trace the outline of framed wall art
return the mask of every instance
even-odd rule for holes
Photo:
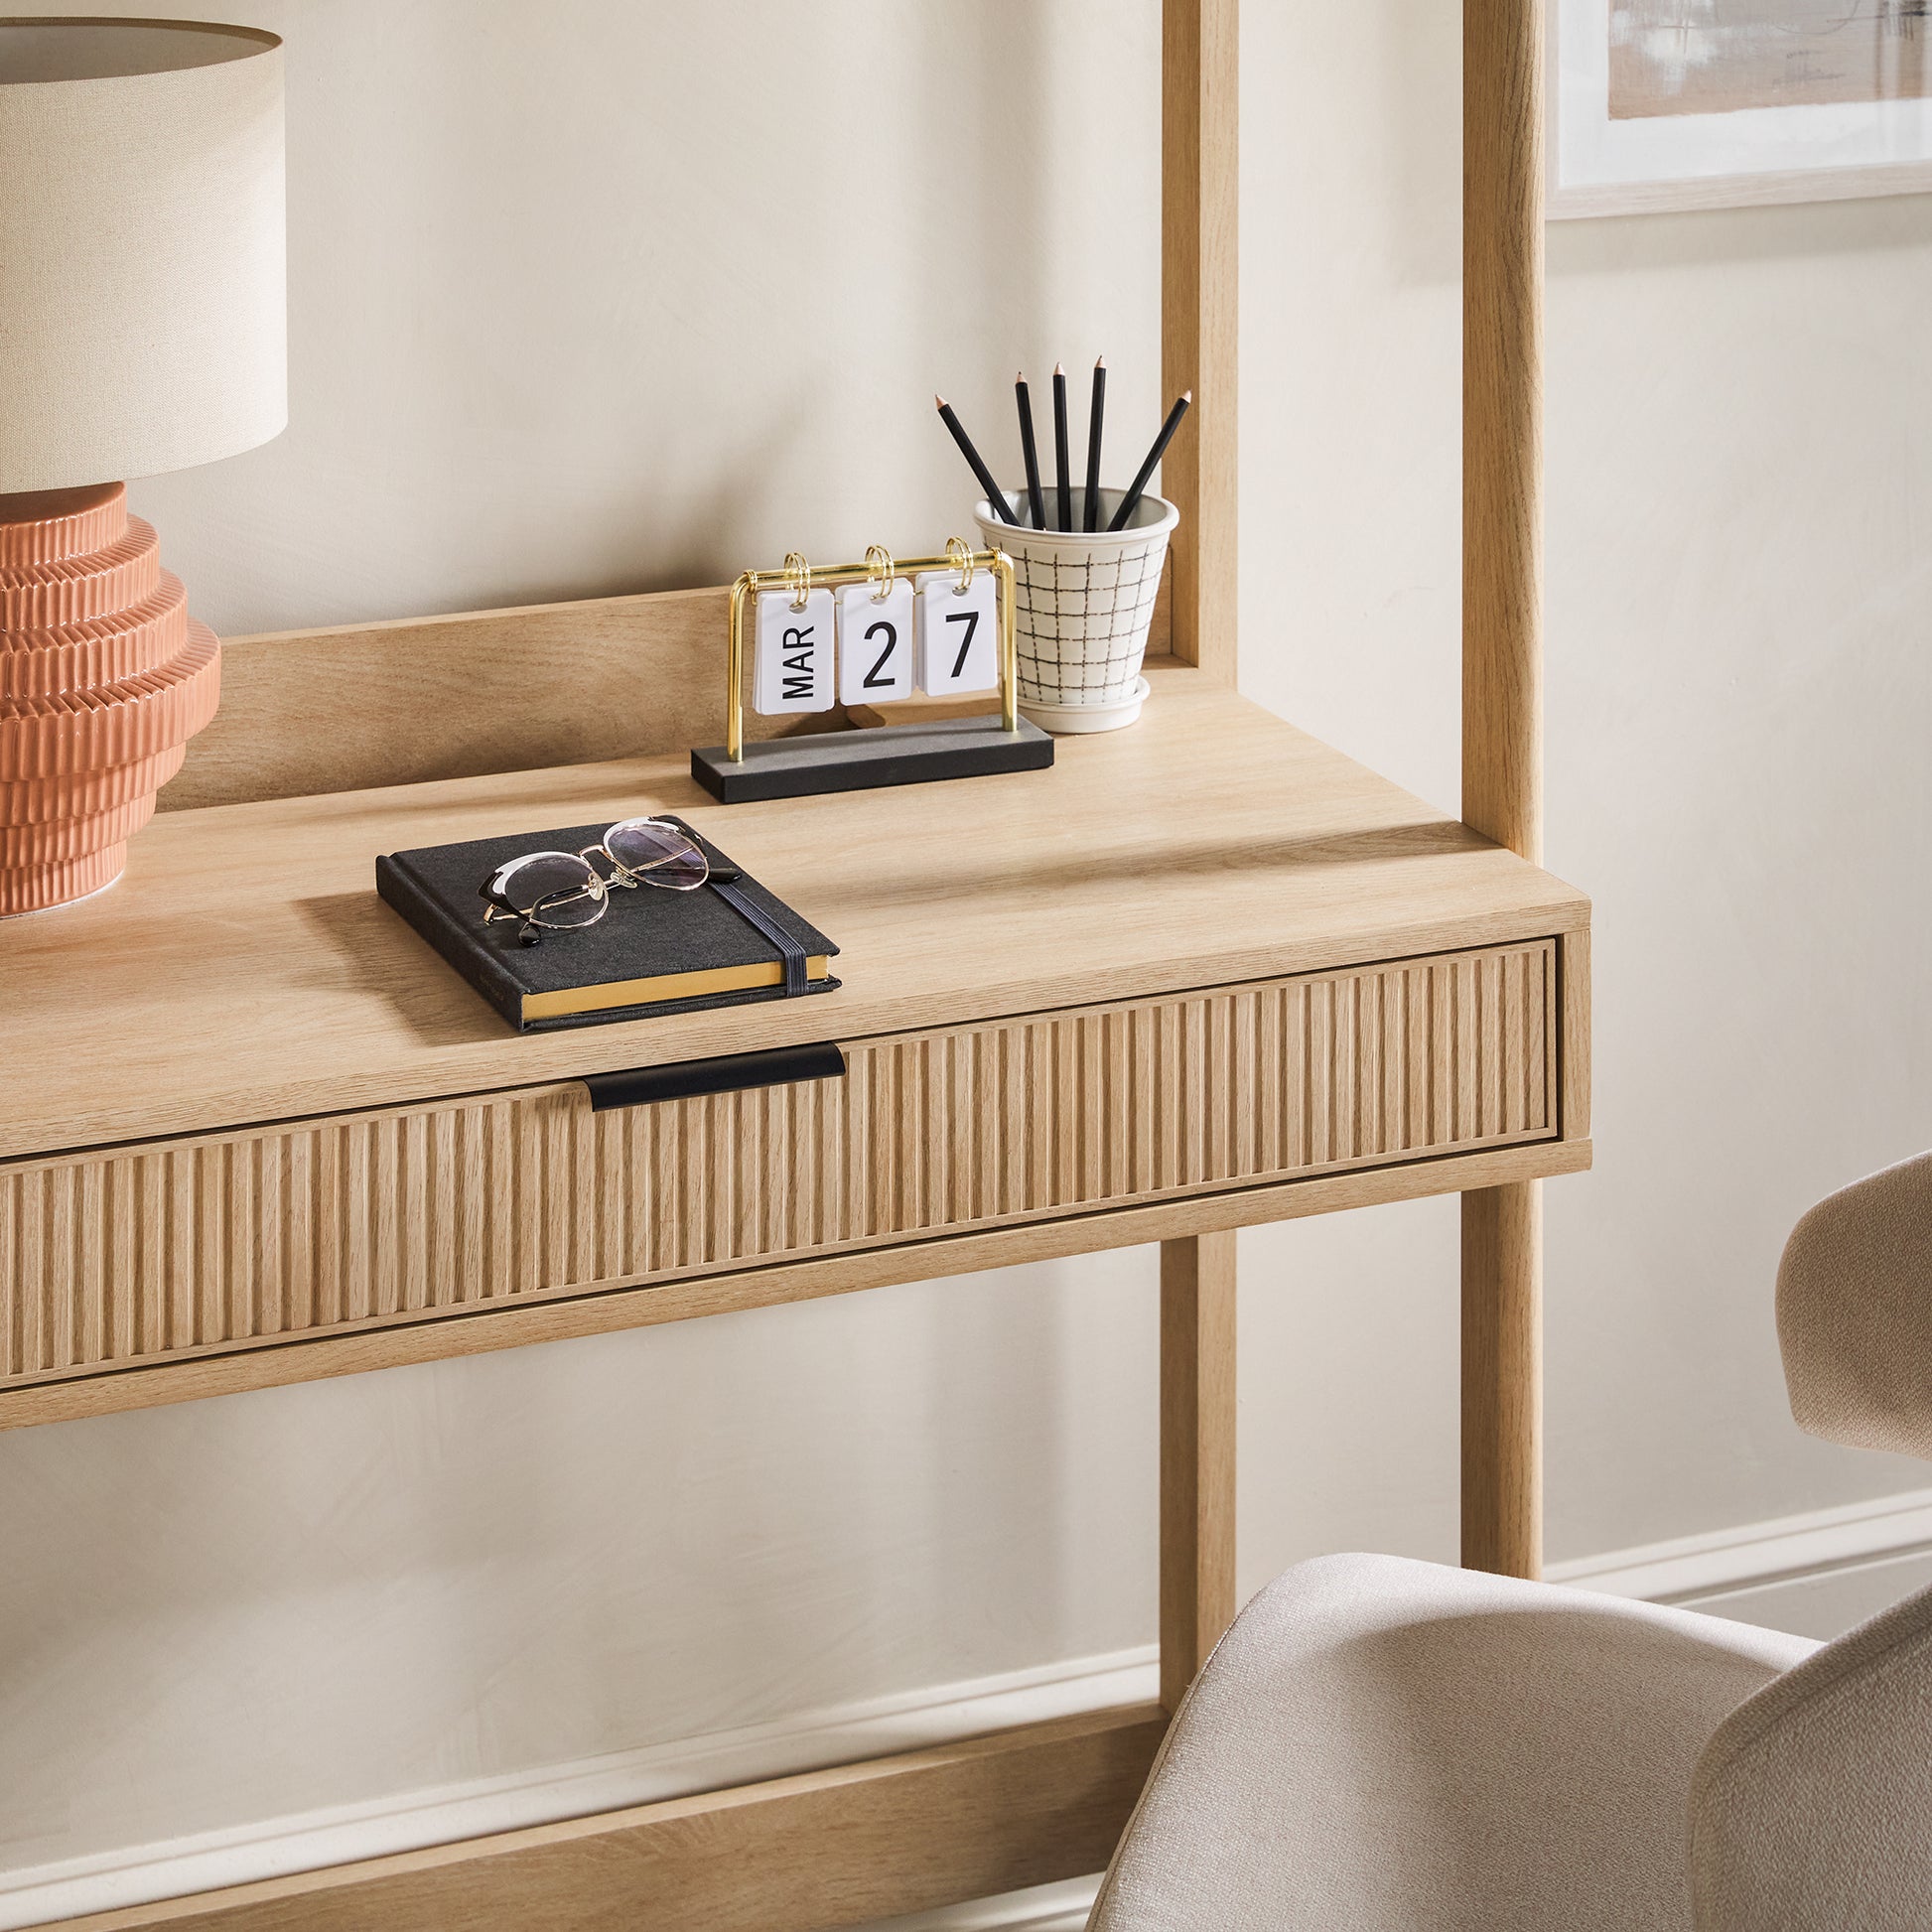
[[[1550,0],[1550,214],[1560,217],[1725,207],[1932,191],[1932,0]]]

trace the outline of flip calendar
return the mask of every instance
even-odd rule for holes
[[[863,562],[820,568],[793,552],[779,571],[745,571],[734,585],[730,599],[726,744],[692,751],[693,776],[725,803],[1051,766],[1052,740],[1017,714],[1014,564],[1000,549],[977,550],[953,537],[942,554],[897,561],[880,545],[869,549]],[[944,699],[996,691],[1001,695],[998,713],[773,737],[746,743],[745,709],[768,718],[887,706],[920,697]]]
[[[970,551],[955,538],[946,558],[899,568],[883,548],[875,545],[864,564],[818,573],[795,556],[787,562],[782,589],[756,588],[751,701],[754,711],[766,716],[828,711],[836,704],[891,704],[921,694],[939,699],[992,691],[1002,684],[1000,580],[994,567],[1001,553]],[[945,568],[920,568],[939,561]]]

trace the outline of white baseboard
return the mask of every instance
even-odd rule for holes
[[[1158,1696],[1158,1664],[1151,1646],[880,1699],[690,1740],[481,1780],[0,1874],[0,1932],[82,1915],[833,1764]],[[1553,1565],[1551,1581],[1828,1635],[1932,1579],[1932,1489]],[[1087,1879],[899,1920],[874,1932],[1079,1932],[1095,1885]]]
[[[1867,1614],[1893,1601],[1909,1587],[1875,1574],[1932,1563],[1932,1490],[1920,1490],[1549,1566],[1548,1581],[1653,1601],[1715,1609],[1747,1598],[1772,1604],[1780,1594],[1801,1595],[1814,1586],[1872,1575]]]
[[[0,1932],[406,1851],[922,1747],[977,1733],[1126,1704],[1158,1698],[1158,1655],[1151,1646],[838,1707],[692,1739],[405,1794],[402,1798],[335,1808],[0,1874]],[[997,1926],[1048,1932],[1085,1922],[1077,1885],[1041,1888],[957,1915],[900,1921],[904,1932],[972,1932]]]

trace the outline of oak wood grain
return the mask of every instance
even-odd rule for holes
[[[1581,895],[1186,666],[1155,671],[1153,699],[1133,730],[1061,742],[1053,769],[876,792],[720,807],[670,758],[582,765],[172,813],[146,831],[115,889],[61,913],[0,923],[0,1007],[9,1021],[8,1078],[0,1086],[0,1158],[489,1092],[601,1071],[835,1037],[849,1040],[1556,935],[1587,923]],[[518,1036],[373,895],[375,855],[400,848],[618,818],[649,808],[680,810],[841,944],[842,991],[803,1000]],[[86,1015],[86,1052],[73,1051],[75,1015]]]
[[[1585,1171],[1593,1152],[1587,1140],[1547,1140],[1178,1197],[1172,1200],[1064,1213],[1009,1228],[938,1234],[817,1259],[782,1262],[646,1286],[524,1299],[506,1307],[458,1311],[434,1317],[401,1312],[346,1332],[275,1337],[180,1354],[152,1364],[76,1373],[0,1389],[0,1430],[112,1413],[789,1303],[1199,1234]]]
[[[1235,1613],[1236,1236],[1232,1229],[1162,1244],[1161,1332],[1160,1644],[1162,1705],[1172,1714]]]
[[[531,1828],[64,1922],[73,1932],[812,1932],[1081,1875],[1104,1866],[1138,1795],[1167,1724],[1158,1706],[1135,1706],[1090,1714],[801,1775]]]
[[[1231,684],[1237,668],[1238,167],[1239,0],[1168,0],[1163,9],[1163,408],[1183,391],[1193,392],[1190,413],[1163,460],[1162,491],[1180,511],[1171,543],[1173,651]]]
[[[182,833],[151,832],[110,922],[73,926],[77,946],[0,936],[0,998],[28,1009],[22,1077],[0,1101],[0,1157],[151,1136],[216,1136],[158,1174],[173,1227],[315,1227],[358,1188],[424,1202],[447,1173],[489,1184],[496,1143],[465,1137],[461,1108],[415,1104],[755,1044],[949,1029],[976,1043],[1045,1011],[1543,939],[1557,944],[1544,1005],[1470,986],[1503,1050],[1501,1071],[1457,1064],[1425,1097],[1431,1123],[1543,1080],[1553,1139],[1266,1177],[1152,1201],[1106,1191],[1123,1154],[1094,1136],[1017,1162],[1073,1187],[1047,1217],[1004,1227],[915,1221],[973,1171],[975,1119],[961,1111],[904,1172],[866,1174],[911,1220],[880,1248],[742,1265],[800,1204],[708,1195],[690,1228],[730,1238],[723,1271],[438,1316],[436,1251],[384,1253],[359,1225],[344,1238],[349,1273],[306,1283],[309,1312],[370,1324],[354,1332],[249,1335],[247,1348],[0,1391],[0,1426],[701,1313],[1150,1238],[1164,1238],[1163,1696],[1170,1707],[1232,1604],[1232,1233],[1249,1221],[1465,1187],[1465,1530],[1472,1561],[1535,1568],[1536,1195],[1524,1178],[1587,1163],[1587,909],[1577,896],[1308,741],[1165,670],[1144,726],[1096,748],[1063,745],[1059,771],[969,788],[979,842],[962,866],[955,797],[889,816],[845,800],[736,814],[709,828],[847,944],[836,1014],[790,1011],[507,1040],[414,944],[369,914],[368,862],[386,847],[667,805],[704,809],[674,755],[716,737],[717,680],[705,672],[721,592],[231,642],[228,705],[162,805]],[[1092,1869],[1106,1861],[1163,1728],[1152,1710],[1062,1725],[77,1922],[87,1931],[338,1932],[675,1926],[803,1932]],[[1467,35],[1469,345],[1465,366],[1465,813],[1479,832],[1534,858],[1539,834],[1537,420],[1536,89],[1532,0],[1470,0]],[[1183,519],[1173,547],[1175,652],[1226,683],[1235,676],[1236,0],[1168,0],[1164,8],[1164,382],[1195,390],[1194,420],[1164,468]],[[13,1265],[96,1228],[69,1293],[42,1303],[31,1341],[44,1358],[97,1364],[161,1337],[262,1321],[272,1269],[258,1246],[242,1279],[189,1266],[143,1303],[105,1292],[156,1234],[139,1189],[109,1179],[134,1154],[40,1164],[11,1208]],[[1248,1173],[1270,1113],[1263,1018],[1202,1010],[1199,1039],[1256,1068],[1256,1091],[1193,1117],[1201,1171]],[[1370,1053],[1335,1003],[1322,1118],[1387,1117],[1409,1056]],[[336,1195],[237,1125],[357,1109],[388,1110],[339,1149]],[[622,1187],[602,1193],[587,1234],[594,1257],[627,1253]],[[1050,1057],[1099,1095],[1110,1076],[1058,1015]],[[317,732],[304,693],[358,691],[364,713]],[[726,1132],[735,1173],[772,1147],[762,1112]],[[63,1017],[105,1014],[99,1059],[73,1063]],[[958,1048],[919,1046],[918,1091],[961,1075]],[[334,808],[194,808],[326,791]],[[571,1147],[555,1105],[516,1147]],[[168,943],[185,907],[207,917],[206,950]],[[1181,824],[1186,862],[1148,887]],[[1432,984],[1420,1025],[1460,996]],[[547,1196],[532,1209],[553,1232],[565,1217]],[[599,1140],[600,1173],[623,1152]]]
[[[1464,9],[1462,814],[1468,824],[1534,861],[1541,858],[1542,768],[1542,417],[1544,192],[1542,95],[1544,0],[1469,0]]]
[[[1462,1563],[1467,1567],[1529,1579],[1540,1575],[1542,1556],[1542,1467],[1539,1449],[1542,1420],[1541,1191],[1534,1181],[1519,1181],[1463,1193],[1461,1204],[1462,1312],[1461,1353]]]
[[[1465,822],[1531,860],[1541,858],[1543,793],[1542,659],[1542,424],[1545,0],[1468,0],[1463,9],[1463,447],[1462,809]],[[1540,1207],[1532,1182],[1465,1198],[1462,1209],[1463,1404],[1462,1535],[1465,1562],[1481,1568],[1534,1577],[1541,1556]]]
[[[1590,1131],[1591,999],[1589,930],[1586,929],[1564,933],[1558,944],[1558,974],[1561,1033],[1559,1063],[1560,1087],[1560,1117],[1565,1138],[1588,1138]]]
[[[213,722],[191,744],[182,771],[159,794],[161,812],[624,758],[675,754],[724,740],[727,588],[656,593],[225,638],[221,706]],[[1000,708],[996,696],[979,700],[929,700],[791,718],[744,717],[751,740],[857,725],[900,725]],[[1172,628],[1170,578],[1164,575],[1150,631],[1149,654],[1166,655]]]
[[[1163,401],[1190,392],[1193,407],[1164,461],[1162,488],[1180,513],[1165,578],[1174,607],[1171,629],[1175,654],[1231,685],[1238,675],[1238,169],[1239,0],[1166,0],[1163,9]],[[1231,1231],[1162,1244],[1160,1615],[1163,1701],[1172,1711],[1234,1609],[1234,1256]]]
[[[221,706],[158,800],[160,812],[676,752],[723,741],[728,591],[700,589],[234,637],[223,640]],[[763,719],[749,713],[745,724],[752,739],[831,727],[837,718]]]
[[[645,1282],[1282,1177],[1557,1136],[1556,942],[1543,942],[845,1043],[846,1075],[597,1112],[582,1084],[562,1084],[0,1166],[0,1382],[308,1331],[502,1307],[531,1297]]]

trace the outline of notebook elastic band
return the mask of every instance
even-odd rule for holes
[[[802,995],[807,989],[807,952],[788,929],[760,907],[735,884],[726,884],[714,878],[710,883],[713,891],[778,948],[783,962],[783,993],[787,996]]]

